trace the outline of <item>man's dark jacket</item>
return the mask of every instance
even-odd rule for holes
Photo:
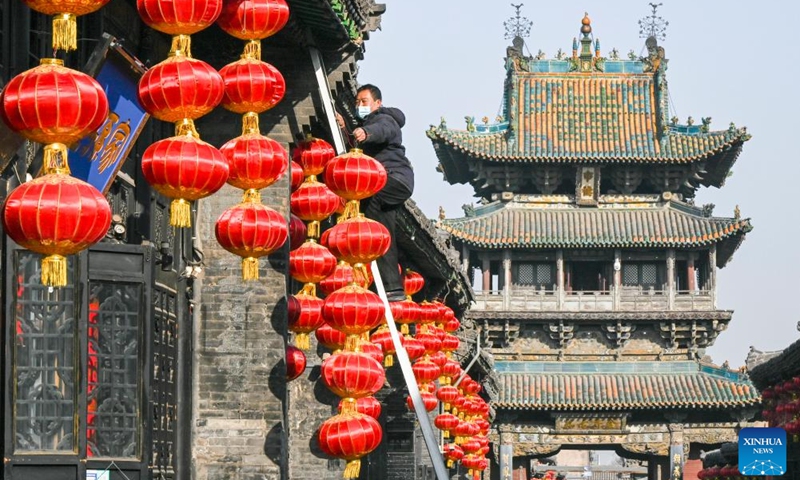
[[[405,123],[405,116],[402,111],[396,108],[382,106],[371,113],[363,120],[362,128],[366,132],[367,136],[361,147],[366,154],[380,161],[387,171],[388,175],[404,183],[413,193],[414,183],[414,176],[411,164],[405,154],[405,148],[402,144],[402,136],[401,129]]]

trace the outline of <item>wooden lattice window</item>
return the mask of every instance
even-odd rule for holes
[[[548,289],[552,289],[555,283],[555,269],[554,265],[548,263],[534,262],[520,262],[515,265],[514,272],[514,283],[521,286],[530,286]]]
[[[651,289],[660,290],[664,281],[664,267],[656,263],[634,262],[623,264],[622,273],[622,282],[624,286],[640,286],[644,289]]]

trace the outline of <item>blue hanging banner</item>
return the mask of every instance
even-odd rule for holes
[[[146,69],[143,64],[123,49],[112,37],[104,35],[104,43],[94,52],[87,68],[104,89],[109,101],[109,116],[96,132],[71,146],[68,158],[72,176],[86,181],[105,194],[110,187],[149,117],[138,101],[138,81]]]

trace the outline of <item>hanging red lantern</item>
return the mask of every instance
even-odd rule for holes
[[[344,479],[353,479],[358,478],[360,471],[360,458],[366,455],[378,447],[382,438],[382,431],[379,422],[372,417],[356,412],[349,412],[334,416],[323,423],[317,435],[320,448],[326,455],[344,459],[348,462],[343,475]]]
[[[188,50],[188,37],[184,37],[186,44],[179,44],[176,37],[169,57],[146,71],[139,81],[138,92],[139,104],[154,117],[160,120],[173,123],[181,122],[185,119],[194,120],[210,112],[219,104],[223,96],[223,85],[222,78],[216,70],[204,61],[192,58]]]
[[[424,286],[424,279],[421,274],[410,269],[406,269],[404,277],[404,291],[407,296],[412,296],[422,290]]]
[[[457,444],[453,443],[449,443],[445,445],[444,444],[443,453],[447,461],[447,468],[453,468],[456,462],[460,461],[464,456],[464,452]]]
[[[331,274],[336,266],[336,258],[332,255],[328,249],[311,240],[308,240],[295,250],[290,251],[289,258],[289,272],[290,276],[299,282],[304,284],[303,291],[311,295],[316,295],[316,288],[314,284],[319,282]]]
[[[458,390],[456,387],[449,385],[443,385],[438,388],[436,393],[437,399],[444,404],[444,410],[450,410],[450,404],[460,395]]]
[[[230,185],[244,190],[253,189],[259,190],[270,186],[283,176],[288,167],[288,157],[285,149],[277,142],[259,133],[258,116],[254,114],[245,115],[242,135],[230,140],[221,147],[220,151],[228,164],[230,173],[227,181]]]
[[[391,334],[386,324],[382,324],[370,337],[370,341],[375,344],[380,345],[385,356],[384,361],[384,366],[387,367],[393,366],[394,363],[392,355],[396,353],[395,347],[391,337]],[[403,344],[403,337],[400,335],[400,343]]]
[[[291,192],[295,192],[302,184],[305,178],[303,170],[300,164],[290,160],[290,186]]]
[[[302,375],[305,370],[306,364],[307,363],[305,354],[299,349],[291,345],[286,347],[286,352],[285,356],[286,360],[287,376],[287,381],[293,380]]]
[[[446,377],[451,379],[459,377],[463,371],[462,367],[457,361],[450,359],[442,366],[442,375]]]
[[[29,140],[46,144],[55,144],[47,153],[67,158],[67,145],[74,143],[98,129],[107,118],[109,109],[107,98],[102,88],[96,80],[81,72],[64,67],[61,59],[43,58],[38,66],[28,70],[12,78],[0,94],[2,118],[9,127]]]
[[[425,352],[425,348],[423,344],[418,340],[412,337],[404,337],[403,343],[403,347],[406,351],[408,356],[411,361],[418,359],[423,356]]]
[[[464,445],[464,443],[470,440],[473,435],[477,434],[479,430],[478,427],[469,421],[461,421],[454,430],[456,443],[462,446],[466,454],[467,449]],[[480,448],[480,445],[475,442],[476,449]]]
[[[357,217],[359,213],[359,206],[358,201],[376,194],[383,188],[387,180],[387,173],[382,164],[373,158],[366,155],[359,149],[354,149],[347,153],[336,157],[325,166],[325,182],[332,191],[349,202],[342,214],[345,219]]]
[[[408,325],[415,323],[418,320],[420,312],[419,305],[411,300],[405,300],[398,302],[391,302],[389,303],[393,318],[395,322],[401,324],[400,332],[404,334],[409,334],[409,329]]]
[[[388,251],[391,241],[391,237],[386,227],[374,220],[360,216],[339,223],[326,232],[324,243],[338,259],[348,262],[358,270],[358,266],[364,266],[382,256]]]
[[[384,319],[383,303],[378,295],[358,285],[351,284],[328,295],[325,300],[322,311],[325,321],[334,328],[343,332],[348,335],[360,335],[378,326]]]
[[[336,351],[344,349],[347,336],[342,332],[335,329],[326,323],[324,323],[316,329],[315,336],[320,344],[332,351]]]
[[[464,456],[461,461],[461,465],[469,470],[468,471],[467,475],[472,478],[475,472],[481,464],[480,457],[473,454],[466,454],[466,451]]]
[[[223,97],[220,104],[228,110],[240,114],[264,112],[272,108],[282,100],[285,94],[286,86],[283,76],[274,66],[260,60],[252,58],[242,58],[223,67],[219,72],[223,82]]]
[[[461,382],[461,387],[467,396],[476,396],[482,389],[481,384],[468,376]]]
[[[316,181],[312,175],[298,187],[290,196],[291,211],[305,221],[310,222],[308,226],[308,236],[311,238],[318,238],[320,233],[319,222],[328,218],[334,213],[340,202],[340,198],[328,189],[324,184]]]
[[[228,164],[218,149],[200,139],[190,120],[185,126],[180,128],[177,136],[157,141],[147,148],[142,157],[141,167],[145,178],[154,189],[165,196],[173,199],[170,208],[170,225],[178,227],[191,227],[191,213],[189,201],[194,201],[208,196],[219,190],[226,182],[229,172]]]
[[[216,21],[222,10],[223,0],[137,0],[137,10],[144,23],[156,30],[171,35],[190,35],[206,28]]]
[[[417,323],[421,325],[427,325],[432,324],[438,320],[439,316],[439,310],[438,305],[426,301],[420,302],[420,313],[418,318]]]
[[[457,318],[454,317],[444,322],[442,327],[445,332],[449,333],[453,333],[457,331],[460,327],[461,323]]]
[[[366,340],[360,339],[358,343],[357,351],[359,351],[369,356],[374,359],[382,365],[385,359],[382,347],[380,345],[374,344]]]
[[[479,418],[472,421],[478,426],[480,434],[483,435],[487,435],[491,426],[491,424],[484,418]]]
[[[441,371],[440,368],[428,359],[423,358],[419,360],[412,365],[412,369],[417,382],[421,384],[434,382],[438,377]]]
[[[385,371],[379,362],[362,352],[341,351],[330,356],[321,364],[321,377],[324,383],[333,393],[342,398],[358,398],[372,395],[383,387],[385,379]]]
[[[427,412],[433,411],[438,405],[438,401],[433,393],[420,390],[420,395],[423,402],[424,407]],[[407,396],[406,399],[407,406],[410,410],[414,410],[413,400],[412,400],[411,396]]]
[[[89,247],[104,237],[108,230],[111,220],[111,209],[105,197],[91,185],[68,175],[65,154],[60,167],[51,161],[44,166],[44,175],[36,178],[19,186],[8,195],[3,206],[3,224],[6,234],[22,247],[47,256],[42,261],[41,281],[43,285],[58,287],[67,285],[67,255],[74,254]]]
[[[299,142],[292,152],[292,160],[301,165],[306,176],[314,176],[319,175],[324,171],[327,164],[335,155],[335,150],[329,143],[324,140],[307,135],[305,139]]]
[[[455,336],[450,334],[446,334],[444,338],[442,339],[442,343],[441,350],[448,356],[458,349],[460,344],[460,340]]]
[[[420,332],[415,335],[415,338],[421,342],[425,349],[425,354],[430,356],[441,349],[441,342],[435,334]]]
[[[344,287],[354,282],[353,269],[347,262],[339,261],[331,274],[323,280],[319,282],[319,287],[323,294],[328,295],[339,289]],[[366,288],[368,285],[361,285]]]
[[[289,295],[287,298],[288,330],[296,334],[295,345],[302,350],[306,350],[310,348],[310,344],[308,334],[320,327],[324,322],[321,313],[323,301],[316,297],[302,292],[295,295]]]
[[[300,218],[293,214],[290,214],[289,227],[290,251],[299,248],[306,241],[306,225]]]
[[[448,413],[444,413],[437,416],[434,421],[434,425],[440,430],[442,430],[444,438],[450,438],[450,432],[453,431],[460,421],[456,416]]]
[[[245,48],[245,55],[252,55],[256,58],[260,58],[260,40],[273,35],[282,29],[288,21],[289,15],[289,8],[284,0],[233,0],[225,3],[222,12],[217,21],[218,25],[227,33],[236,38],[250,41]]]
[[[469,437],[463,441],[460,445],[463,450],[464,450],[465,454],[476,454],[481,448],[480,443],[473,437]]]
[[[260,196],[256,190],[249,190],[245,194],[242,202],[224,211],[218,219],[215,226],[215,235],[218,242],[225,250],[242,257],[242,280],[257,280],[259,276],[258,268],[259,264],[258,258],[269,255],[284,245],[288,236],[288,229],[284,216],[259,202]]]
[[[340,400],[337,409],[338,413],[342,413],[344,411],[355,411],[362,414],[367,415],[377,420],[380,416],[382,409],[381,404],[373,395],[356,399],[350,398],[344,398]]]
[[[109,0],[22,0],[32,9],[43,14],[54,16],[52,23],[53,38],[52,43],[53,50],[73,51],[77,49],[77,21],[75,17],[95,12],[107,4]]]

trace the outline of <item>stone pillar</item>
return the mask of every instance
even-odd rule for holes
[[[671,480],[683,480],[684,460],[684,425],[681,423],[670,423],[668,426],[670,434],[669,463],[669,469],[667,477]]]
[[[488,258],[482,258],[482,266],[483,284],[482,289],[485,293],[491,291],[491,279],[490,262]]]
[[[667,287],[668,309],[673,310],[674,309],[675,293],[675,269],[676,255],[674,249],[667,249]]]
[[[500,437],[499,456],[499,480],[512,480],[513,468],[513,450],[512,435],[509,433],[501,431],[499,437]]]
[[[504,308],[507,310],[510,306],[510,301],[512,286],[511,257],[511,251],[507,249],[503,251],[503,262],[504,282],[503,288],[504,304]]]
[[[694,292],[697,287],[696,283],[695,260],[695,254],[690,252],[687,264],[687,273],[688,285],[687,287],[690,292]]]
[[[462,247],[462,269],[463,273],[469,276],[469,253],[470,255],[469,249],[465,243]],[[471,276],[470,277],[470,282],[473,283]]]
[[[565,278],[564,265],[563,250],[559,248],[556,253],[557,281],[557,289],[556,293],[557,297],[557,303],[560,310],[563,306],[565,291]]]
[[[709,289],[712,300],[712,305],[715,310],[717,306],[716,301],[717,295],[716,288],[717,284],[716,280],[717,272],[717,256],[716,245],[712,245],[709,251],[709,264],[708,268],[709,272]]]

